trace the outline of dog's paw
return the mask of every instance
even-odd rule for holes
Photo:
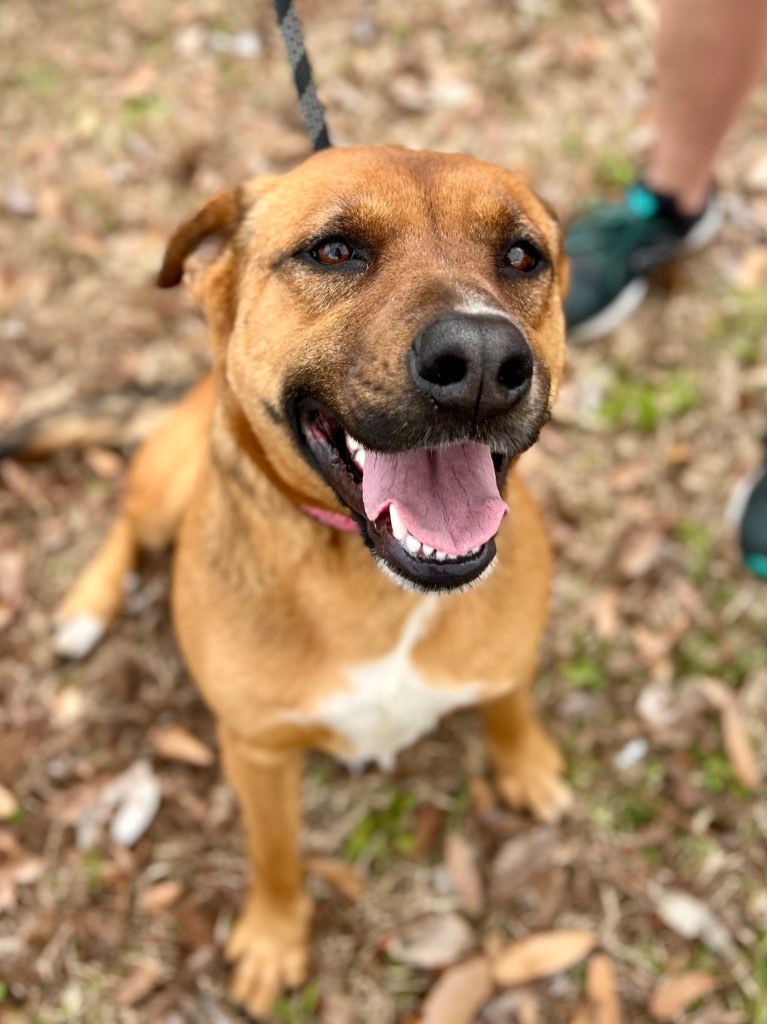
[[[296,912],[279,914],[272,910],[267,910],[253,898],[246,911],[235,924],[226,949],[226,958],[235,965],[231,989],[232,999],[252,1016],[258,1018],[268,1014],[284,989],[298,988],[306,981],[308,960],[308,931],[311,912],[311,904],[307,896]]]
[[[558,749],[543,733],[535,733],[504,755],[502,764],[496,763],[495,783],[502,799],[512,809],[529,811],[537,820],[547,823],[555,823],[565,816],[572,807],[573,797],[569,786],[562,776],[564,761]]]

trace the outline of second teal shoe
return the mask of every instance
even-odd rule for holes
[[[715,192],[701,215],[690,217],[679,214],[671,197],[658,195],[639,183],[627,190],[621,203],[601,203],[584,212],[567,230],[565,247],[570,261],[570,286],[564,305],[569,338],[575,342],[593,340],[610,332],[632,314],[645,297],[650,273],[681,255],[702,248],[717,235],[723,220],[721,205]]]

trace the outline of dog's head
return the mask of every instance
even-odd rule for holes
[[[475,582],[495,560],[494,537],[507,510],[500,493],[510,462],[536,440],[562,376],[565,330],[561,307],[566,271],[560,230],[549,208],[505,170],[467,157],[381,148],[324,150],[280,178],[262,179],[214,199],[170,240],[159,284],[170,286],[185,276],[207,312],[222,397],[268,454],[271,471],[308,505],[350,510],[382,567],[401,582],[430,590],[451,590]]]

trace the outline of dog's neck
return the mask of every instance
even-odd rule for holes
[[[291,504],[316,521],[327,527],[343,532],[353,533],[359,530],[352,517],[342,512],[322,507],[286,483],[277,472],[261,446],[244,414],[234,401],[222,403],[222,411],[227,424],[228,433],[237,440],[237,449],[246,453],[253,469],[262,476]],[[221,455],[221,448],[213,438],[214,462],[218,461],[215,454]],[[235,473],[233,465],[228,465],[229,471],[233,473],[233,478],[243,484],[248,483]]]

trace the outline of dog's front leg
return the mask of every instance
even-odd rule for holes
[[[482,705],[481,711],[485,723],[488,752],[495,776],[496,785],[504,801],[513,808],[529,810],[538,820],[549,822],[557,821],[569,808],[572,802],[570,789],[562,777],[564,760],[558,748],[544,731],[537,718],[529,688],[523,686],[496,700]]]
[[[312,906],[310,898],[303,888],[302,867],[298,849],[303,755],[299,750],[275,751],[252,746],[227,727],[221,726],[219,731],[224,769],[240,803],[244,820],[252,888],[244,911],[235,924],[226,951],[228,960],[236,961],[232,989],[233,998],[252,1015],[259,1016],[268,1012],[284,987],[292,988],[301,985],[306,978],[308,937]]]

